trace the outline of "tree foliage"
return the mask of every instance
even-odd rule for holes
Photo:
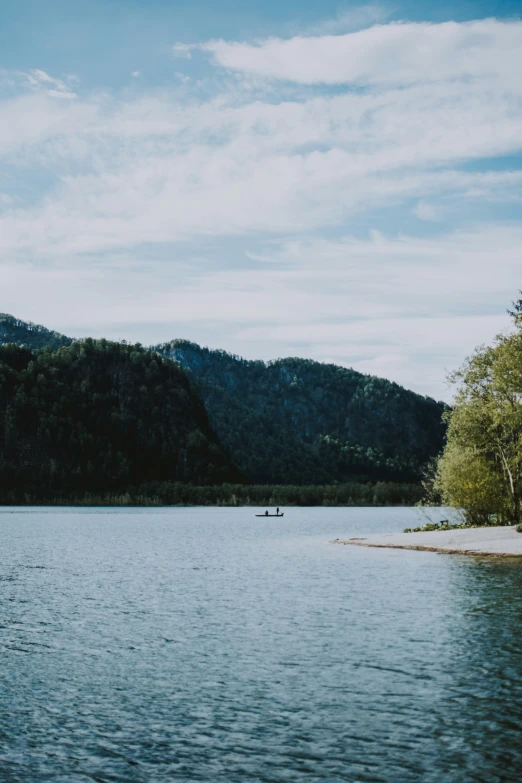
[[[43,326],[28,322],[23,321],[8,314],[4,314],[0,313],[0,344],[7,344],[11,343],[19,345],[24,345],[34,350],[38,350],[44,347],[49,347],[55,349],[72,344],[72,339],[54,331],[48,329]]]
[[[211,351],[186,341],[178,340],[155,347],[158,352],[179,362],[199,387],[211,425],[232,461],[249,481],[264,484],[313,486],[339,483],[418,482],[425,463],[442,449],[445,426],[440,418],[445,406],[388,381],[334,365],[294,358],[272,362],[248,361],[222,351]],[[55,348],[72,344],[70,338],[9,316],[0,316],[0,343],[11,342],[25,345],[38,352],[48,345]]]
[[[512,314],[515,329],[508,334],[497,335],[493,345],[480,347],[451,378],[456,387],[455,405],[448,417],[449,422],[446,447],[438,463],[435,482],[444,502],[462,508],[468,520],[474,524],[485,524],[492,515],[509,523],[519,523],[522,497],[522,301],[518,301]]]
[[[202,402],[185,373],[179,365],[139,346],[86,339],[55,351],[45,347],[36,354],[23,346],[0,345],[0,491],[2,495],[65,496],[88,492],[119,492],[147,481],[176,481],[206,484],[240,479],[241,475],[230,463],[211,428]]]
[[[407,390],[397,384],[335,365],[294,358],[272,362],[248,361],[222,351],[208,350],[190,342],[178,340],[155,347],[158,351],[179,361],[198,383],[213,427],[234,461],[252,481],[262,483],[322,484],[351,481],[419,481],[424,463],[439,453],[443,445],[445,426],[441,419],[445,405]]]

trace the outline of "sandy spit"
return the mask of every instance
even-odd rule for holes
[[[406,549],[453,554],[462,554],[476,556],[505,557],[522,556],[522,534],[517,532],[513,527],[472,528],[441,531],[379,535],[359,536],[347,539],[337,539],[331,543],[350,545],[383,548]]]

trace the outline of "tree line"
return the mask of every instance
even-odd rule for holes
[[[328,486],[301,486],[224,484],[200,486],[188,483],[152,481],[117,492],[61,492],[49,487],[32,494],[22,489],[0,488],[0,505],[29,505],[34,504],[59,505],[114,506],[243,506],[266,507],[311,506],[412,506],[419,502],[422,496],[422,487],[418,484],[402,484],[390,482],[362,483],[355,482]]]

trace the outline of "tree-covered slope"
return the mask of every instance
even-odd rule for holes
[[[0,493],[4,498],[23,494],[35,497],[69,496],[73,493],[123,491],[147,481],[184,481],[202,484],[240,479],[240,473],[232,467],[209,424],[203,403],[183,370],[178,364],[140,347],[87,339],[55,351],[45,347],[35,354],[24,346],[0,345]]]
[[[444,404],[409,391],[394,383],[334,365],[293,358],[272,362],[248,361],[221,351],[211,351],[182,339],[155,346],[154,351],[179,362],[199,386],[212,428],[234,464],[253,482],[277,484],[326,484],[339,481],[417,481],[425,463],[440,452],[443,444],[444,426],[441,420]],[[18,320],[11,316],[0,316],[0,342],[27,345],[37,352],[47,345],[58,347],[72,343],[69,337]]]
[[[441,420],[444,404],[404,389],[395,383],[334,365],[293,358],[268,363],[245,360],[222,351],[212,351],[182,340],[156,346],[157,351],[180,362],[199,383],[212,425],[233,460],[252,480],[260,482],[309,484],[351,480],[417,480],[424,464],[442,449],[445,428]]]
[[[0,345],[11,343],[19,345],[25,345],[34,350],[38,350],[44,347],[50,347],[55,349],[72,344],[72,339],[54,331],[49,330],[42,326],[34,324],[30,322],[25,322],[10,315],[0,313]]]

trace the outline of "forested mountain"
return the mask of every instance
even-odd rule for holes
[[[12,343],[19,345],[25,345],[34,350],[38,350],[43,347],[50,347],[54,349],[71,344],[72,339],[54,331],[49,330],[42,326],[19,320],[10,315],[0,313],[0,344]]]
[[[128,490],[148,481],[162,482],[189,481],[202,485],[242,479],[225,455],[209,423],[203,403],[183,370],[177,363],[137,346],[87,339],[55,351],[45,347],[35,354],[24,346],[0,345],[0,501],[61,497]]]
[[[271,362],[249,361],[222,351],[210,350],[184,340],[176,340],[154,347],[158,352],[179,361],[199,383],[212,426],[234,462],[253,481],[265,483],[319,484],[350,480],[369,481],[373,480],[412,481],[418,480],[424,464],[442,449],[445,428],[441,420],[444,404],[411,392],[394,383],[334,365],[294,358]]]
[[[153,347],[153,351],[180,363],[199,387],[212,428],[231,460],[248,480],[257,483],[306,485],[356,481],[418,481],[425,463],[440,452],[444,441],[443,404],[404,389],[395,383],[334,365],[294,358],[271,362],[249,361],[222,351],[210,350],[184,340],[176,340]],[[0,316],[0,341],[26,345],[37,351],[45,345],[56,347],[71,345],[71,338],[8,316]]]

